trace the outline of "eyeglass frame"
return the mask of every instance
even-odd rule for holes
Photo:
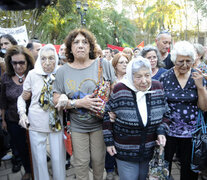
[[[17,66],[19,64],[21,66],[25,65],[26,63],[26,61],[11,61],[10,63],[15,66]]]
[[[193,61],[191,60],[182,60],[182,63],[180,60],[179,64],[176,60],[175,63],[175,65],[179,66],[180,67],[181,67],[186,63],[187,66],[191,66],[193,63]],[[190,61],[190,62],[189,63],[189,61]]]

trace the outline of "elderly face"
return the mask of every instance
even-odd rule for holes
[[[157,47],[159,50],[161,54],[163,54],[167,53],[169,48],[170,48],[171,42],[171,36],[167,34],[161,34],[159,39],[156,40]]]
[[[177,57],[175,63],[175,68],[180,74],[184,74],[188,72],[191,68],[193,64],[193,61],[191,57],[187,56],[177,55]]]
[[[88,41],[82,34],[78,34],[74,40],[73,40],[71,49],[74,57],[74,60],[89,59],[89,57],[90,45]]]
[[[150,51],[146,54],[145,58],[147,58],[150,62],[152,70],[153,69],[155,69],[157,67],[158,59],[157,55],[155,51]]]
[[[118,61],[117,65],[116,66],[116,73],[122,75],[126,74],[126,68],[128,63],[128,59],[124,56],[121,56]]]
[[[24,55],[22,54],[17,54],[12,56],[11,57],[11,63],[13,67],[15,73],[16,73],[21,76],[22,75],[24,74],[27,69],[27,61]]]
[[[151,85],[151,77],[150,70],[147,68],[144,67],[142,68],[137,72],[133,74],[133,81],[134,85],[138,91],[146,91]]]
[[[49,73],[53,72],[54,69],[56,64],[55,54],[53,50],[43,50],[41,53],[40,57],[41,59],[41,64],[44,72]]]

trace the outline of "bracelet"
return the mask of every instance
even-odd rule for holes
[[[71,107],[76,109],[76,106],[75,105],[77,100],[75,99],[74,99],[70,101],[70,105]]]

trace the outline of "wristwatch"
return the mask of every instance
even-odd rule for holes
[[[74,99],[70,101],[70,105],[71,107],[76,109],[76,108],[75,104],[77,100],[75,99]]]

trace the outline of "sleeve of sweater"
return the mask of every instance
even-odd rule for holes
[[[114,145],[113,132],[113,124],[110,120],[110,116],[109,116],[108,112],[113,112],[111,107],[113,106],[113,92],[110,97],[108,102],[106,104],[104,116],[103,121],[103,131],[104,139],[106,146],[112,146]]]
[[[23,99],[21,94],[18,98],[17,103],[18,114],[25,113],[26,113],[26,103],[24,99]]]
[[[163,103],[162,104],[163,108],[162,106],[163,112],[162,111],[163,115],[162,121],[157,128],[157,135],[166,135],[166,128],[168,127],[167,124],[167,117],[166,119],[165,114],[168,114],[169,110],[168,104],[167,101],[163,87],[164,86],[160,83],[158,83],[156,84],[158,89],[162,90],[162,91],[161,95],[162,94],[160,98],[161,99]]]

